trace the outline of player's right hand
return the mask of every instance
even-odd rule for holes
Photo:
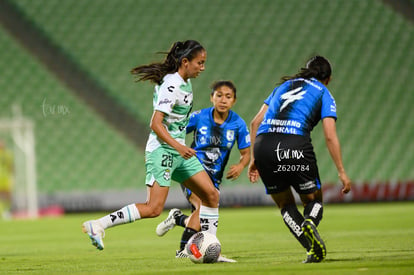
[[[258,171],[254,162],[252,162],[249,164],[248,171],[248,177],[251,183],[256,183],[258,180],[260,176]]]
[[[196,155],[196,151],[192,148],[188,147],[184,145],[181,145],[177,150],[181,156],[185,159],[187,159],[191,158],[191,157]]]

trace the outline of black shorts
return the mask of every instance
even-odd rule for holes
[[[255,163],[266,189],[267,194],[283,192],[291,186],[300,194],[307,194],[312,193],[321,188],[321,184],[315,154],[309,137],[294,135],[271,133],[259,135],[256,139],[254,146],[254,151]]]

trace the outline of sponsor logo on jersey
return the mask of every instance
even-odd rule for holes
[[[199,141],[201,145],[202,144],[203,145],[207,143],[206,137],[204,136],[202,136]]]
[[[207,126],[203,126],[199,128],[199,132],[204,135],[208,134],[207,133],[207,128],[208,130]]]
[[[159,106],[164,104],[168,104],[172,103],[172,101],[166,98],[164,99],[159,101],[158,106],[159,104]]]
[[[271,127],[273,128],[269,128],[268,132],[273,132],[287,134],[296,134],[294,135],[298,134],[297,130],[295,128],[285,127]]]
[[[262,124],[272,125],[279,126],[291,126],[299,128],[301,127],[301,123],[295,120],[271,119],[267,119],[263,121]]]
[[[249,134],[245,136],[245,141],[246,143],[250,143],[251,142],[250,135]]]

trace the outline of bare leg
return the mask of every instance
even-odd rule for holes
[[[147,201],[144,203],[139,203],[128,205],[110,214],[103,217],[98,220],[104,229],[118,225],[132,222],[138,219],[147,218],[153,218],[158,216],[162,213],[164,206],[166,200],[169,192],[169,187],[164,187],[160,186],[157,182],[154,182],[153,186],[147,186]]]
[[[187,223],[187,227],[193,228],[193,227],[197,228],[200,226],[202,230],[206,230],[215,235],[216,234],[218,218],[218,213],[219,195],[218,191],[214,186],[209,176],[205,171],[201,171],[191,177],[183,183],[185,187],[189,188],[193,193],[199,197],[201,201],[201,205],[198,213],[193,213],[189,218]],[[199,221],[196,220],[200,217]]]
[[[273,200],[278,206],[281,210],[282,209],[288,205],[293,204],[295,204],[294,196],[293,195],[290,188],[289,188],[284,191],[279,193],[273,194],[271,194],[271,196]]]
[[[147,186],[147,201],[144,203],[137,203],[135,204],[140,214],[141,218],[153,218],[158,216],[162,213],[169,191],[169,187],[164,187],[160,186],[157,182],[154,182],[153,186]]]
[[[209,176],[205,171],[201,171],[188,179],[182,184],[189,189],[195,194],[196,194],[201,201],[201,205],[209,207],[214,208],[218,207],[219,201],[219,195],[218,191],[214,186]]]
[[[185,220],[185,223],[186,227],[190,227],[197,231],[200,231],[201,227],[200,229],[199,210],[200,212],[201,201],[199,197],[198,199],[198,196],[193,193],[192,193],[189,198],[190,203],[194,206],[195,209],[194,210],[190,216]],[[191,219],[191,224],[190,222]]]

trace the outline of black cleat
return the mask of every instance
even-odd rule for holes
[[[309,242],[311,245],[311,250],[307,253],[308,255],[307,259],[303,263],[320,262],[326,257],[326,247],[321,237],[320,237],[315,225],[314,224],[311,219],[306,219],[302,224],[302,230],[307,238]]]
[[[315,263],[320,262],[323,260],[321,259],[316,257],[314,252],[311,249],[308,253],[307,251],[307,258],[301,263]]]

